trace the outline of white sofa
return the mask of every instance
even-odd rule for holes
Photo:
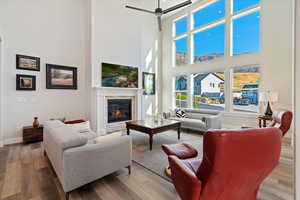
[[[200,110],[188,109],[181,109],[186,112],[186,117],[184,118],[179,118],[175,116],[170,117],[172,120],[176,120],[182,122],[181,127],[186,129],[199,131],[201,132],[205,132],[209,129],[221,129],[222,127],[222,113],[218,111],[208,110],[203,110],[205,109]]]
[[[57,175],[66,194],[67,200],[69,192],[79,187],[126,167],[130,170],[132,155],[132,142],[130,136],[120,136],[111,140],[105,140],[102,142],[95,143],[94,140],[98,135],[92,132],[88,133],[81,133],[58,121],[48,121],[44,123],[44,139],[43,143],[44,149]]]

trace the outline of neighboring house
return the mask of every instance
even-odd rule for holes
[[[247,84],[249,85],[244,85],[243,89],[242,90],[242,99],[249,99],[250,102],[248,103],[251,104],[258,105],[259,101],[258,103],[258,89],[259,85],[257,84]]]
[[[187,78],[184,76],[178,76],[180,77],[176,77],[176,84],[175,88],[176,86],[175,90],[178,91],[187,90]]]
[[[201,74],[195,75],[194,80],[194,94],[197,95],[201,95],[206,94],[204,95],[209,96],[209,94],[212,94],[214,96],[218,96],[218,97],[222,96],[223,90],[224,89],[220,86],[223,84],[224,84],[224,80],[220,77],[214,73],[208,73],[204,74]]]

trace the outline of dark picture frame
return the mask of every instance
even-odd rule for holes
[[[20,74],[17,74],[16,77],[16,90],[35,91],[36,89],[36,76]]]
[[[66,66],[51,64],[46,64],[46,88],[49,89],[65,89],[76,90],[77,88],[77,68],[75,67]]]
[[[155,80],[156,76],[155,73],[143,72],[143,94],[146,95],[155,95],[156,91],[156,82],[155,84],[156,78]]]
[[[38,57],[23,55],[17,54],[16,57],[16,69],[26,70],[35,71],[40,71],[40,58]]]

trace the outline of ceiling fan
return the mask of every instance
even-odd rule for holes
[[[173,11],[186,6],[192,3],[192,1],[190,0],[188,0],[184,2],[169,8],[165,10],[163,10],[160,6],[160,0],[158,0],[158,8],[155,9],[155,11],[148,10],[140,8],[130,6],[126,6],[126,8],[132,9],[136,10],[153,14],[157,16],[158,21],[159,31],[163,30],[162,29],[162,18],[161,20],[162,15],[166,14]]]

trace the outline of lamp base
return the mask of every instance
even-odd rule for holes
[[[265,115],[268,116],[272,116],[273,114],[273,112],[270,105],[270,102],[268,102],[267,108],[265,112]]]

